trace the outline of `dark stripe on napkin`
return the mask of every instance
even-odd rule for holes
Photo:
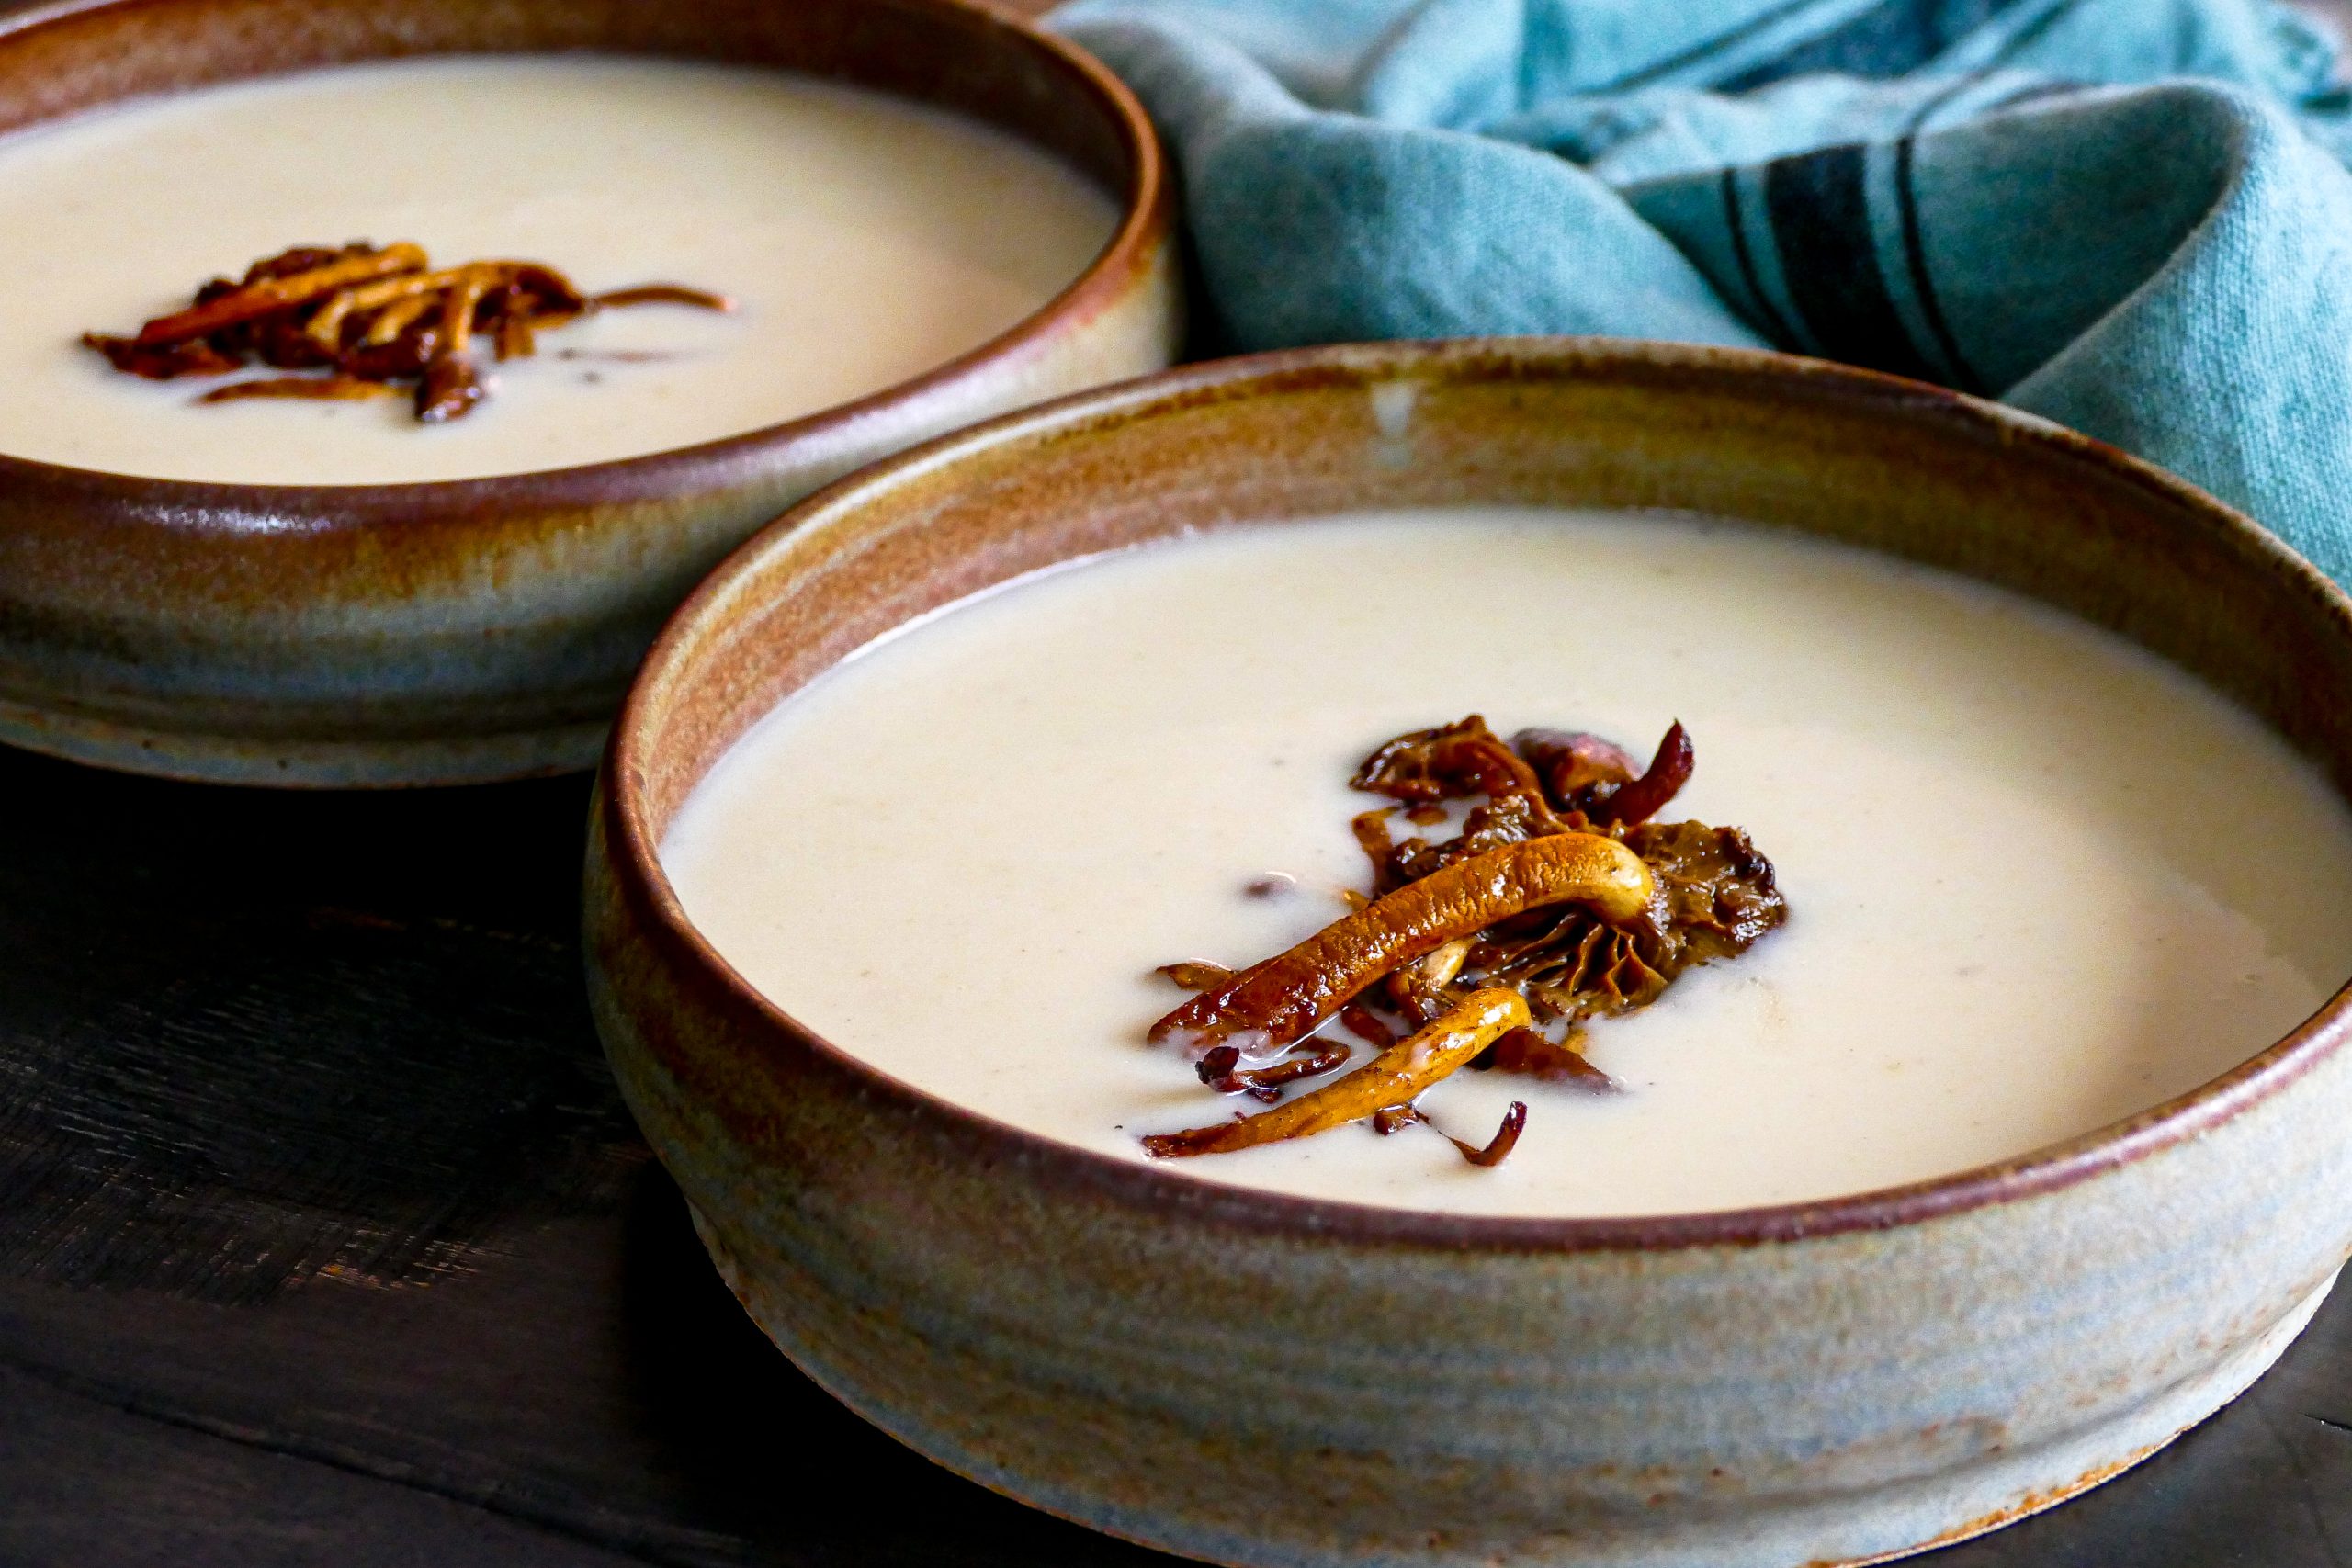
[[[2013,7],[2020,0],[1887,0],[1831,30],[1719,83],[1717,91],[1744,92],[1801,74],[1832,72],[1874,77],[1904,75],[1928,63],[1970,32]]]
[[[1917,378],[1936,379],[1936,372],[1905,330],[1880,265],[1869,217],[1864,182],[1866,149],[1852,144],[1772,162],[1765,170],[1766,206],[1787,290],[1821,355]]]
[[[1914,178],[1916,137],[1904,136],[1895,149],[1895,181],[1906,270],[1917,306],[1948,367],[1947,381],[1960,389],[1982,394],[1986,389],[1961,350],[1943,313],[1928,265],[1921,230]]]
[[[1612,92],[1652,84],[1738,44],[1786,18],[1819,4],[1819,0],[1791,0],[1786,4],[1768,9],[1728,30],[1592,90]]]
[[[1794,330],[1764,288],[1747,232],[1745,209],[1739,186],[1740,170],[1726,167],[1720,175],[1719,187],[1724,220],[1740,279],[1753,308],[1747,312],[1749,321],[1779,347],[1794,350],[1803,346]]]

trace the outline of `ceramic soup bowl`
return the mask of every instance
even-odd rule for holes
[[[458,481],[320,487],[200,483],[129,477],[0,457],[0,739],[108,766],[219,781],[325,785],[455,783],[591,766],[633,667],[663,616],[724,554],[786,504],[875,457],[1004,410],[1169,364],[1177,333],[1169,195],[1152,130],[1132,96],[1088,56],[1007,15],[960,0],[718,0],[689,6],[539,0],[71,0],[0,19],[0,132],[149,95],[332,64],[419,54],[596,51],[776,65],[885,90],[996,125],[1045,148],[1112,193],[1125,211],[1113,238],[1080,277],[1012,331],[919,378],[821,413],[698,446],[585,467]]]
[[[2001,583],[2115,629],[2233,695],[2352,792],[2352,603],[2260,529],[2177,479],[2031,417],[1899,380],[1776,355],[1571,339],[1323,349],[1200,367],[1082,397],[948,438],[832,487],[742,548],[670,623],[633,689],[605,765],[587,868],[586,934],[594,1009],[622,1089],[741,1300],[787,1356],[865,1417],[964,1475],[1102,1530],[1205,1560],[1255,1565],[1543,1563],[1649,1568],[1812,1568],[1874,1561],[1976,1534],[2115,1475],[2243,1391],[2306,1323],[2352,1247],[2352,993],[2228,1075],[2125,1122],[2002,1164],[1895,1190],[1744,1212],[1612,1219],[1450,1217],[1269,1195],[1101,1156],[989,1122],[881,1075],[753,993],[686,920],[655,856],[666,823],[699,778],[752,721],[856,647],[924,612],[1023,572],[1186,530],[1378,506],[1484,503],[1689,509],[1820,535]]]

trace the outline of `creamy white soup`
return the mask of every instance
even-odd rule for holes
[[[1541,725],[1600,731],[1642,754],[1675,717],[1696,740],[1696,774],[1665,816],[1742,826],[1776,864],[1791,917],[1741,958],[1687,973],[1649,1010],[1591,1026],[1589,1057],[1624,1086],[1613,1096],[1465,1070],[1422,1099],[1443,1130],[1483,1143],[1511,1100],[1529,1104],[1527,1129],[1506,1164],[1478,1169],[1425,1128],[1380,1136],[1365,1126],[1159,1168],[1192,1179],[1396,1207],[1470,1213],[1597,1215],[1717,1210],[1879,1189],[2020,1154],[2138,1111],[2220,1074],[2296,1027],[2352,973],[2352,818],[2314,771],[2256,721],[2172,667],[2086,624],[1960,578],[1776,532],[1683,518],[1499,511],[1354,517],[1194,536],[1017,582],[886,637],[784,703],[725,755],[679,813],[661,852],[688,916],[740,973],[787,1011],[886,1073],[1001,1121],[1120,1159],[1143,1160],[1137,1136],[1225,1120],[1238,1102],[1207,1092],[1181,1052],[1144,1043],[1149,1022],[1184,998],[1154,967],[1182,958],[1241,965],[1272,954],[1343,913],[1340,891],[1369,885],[1349,818],[1378,802],[1345,787],[1356,761],[1386,737],[1481,711],[1501,733]],[[1272,873],[1296,879],[1295,892],[1251,896]]]
[[[433,59],[347,67],[148,100],[0,138],[0,273],[10,279],[10,307],[0,337],[0,453],[78,467],[185,479],[302,483],[398,482],[520,472],[634,456],[739,434],[867,395],[939,366],[1012,327],[1075,279],[1108,240],[1117,218],[1109,197],[1052,157],[991,128],[887,96],[774,71],[619,57],[566,55]],[[497,257],[546,262],[592,293],[652,281],[686,282],[740,301],[732,315],[662,305],[605,312],[542,335],[536,356],[498,365],[492,397],[461,421],[421,427],[407,400],[193,402],[208,381],[146,382],[115,371],[76,340],[87,330],[122,333],[187,303],[197,285],[296,244],[338,245],[357,239],[419,243],[439,266]]]

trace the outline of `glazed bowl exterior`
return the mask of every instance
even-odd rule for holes
[[[361,786],[463,782],[593,766],[628,676],[663,617],[721,557],[788,503],[876,457],[1002,411],[1166,366],[1179,336],[1169,196],[1153,132],[1133,96],[1090,57],[1009,15],[962,0],[713,0],[688,6],[586,0],[74,0],[0,17],[0,133],[154,93],[348,62],[423,54],[597,51],[776,65],[879,88],[997,125],[1057,154],[1115,197],[1124,217],[1103,252],[1064,292],[1012,330],[924,377],[822,413],[701,446],[591,466],[455,482],[321,487],[195,483],[98,473],[0,456],[0,739],[111,767],[239,783]]]
[[[1375,507],[1492,503],[1672,509],[1747,518],[1952,569],[2061,605],[2173,659],[2251,708],[2352,794],[2352,603],[2261,530],[2181,481],[2031,417],[1896,379],[1776,355],[1577,339],[1324,349],[1199,367],[1076,399],[941,441],[828,490],[739,552],[671,622],[631,693],[601,778],[586,873],[586,936],[594,1008],[622,1089],[745,1307],[793,1360],[861,1414],[944,1465],[1041,1507],[1176,1553],[1261,1568],[1512,1563],[1652,1568],[1814,1568],[1873,1561],[1965,1537],[2058,1501],[2129,1466],[2244,1390],[2309,1319],[2352,1245],[2352,993],[2227,1077],[2126,1122],[2002,1165],[1894,1190],[1749,1212],[1596,1220],[1442,1216],[1283,1197],[1107,1158],[991,1122],[881,1075],[753,993],[685,919],[655,852],[680,801],[748,724],[861,644],[925,611],[1023,572],[1193,530]]]

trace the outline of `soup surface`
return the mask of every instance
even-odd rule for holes
[[[1960,578],[1792,536],[1689,518],[1521,512],[1357,516],[1196,536],[1020,581],[887,637],[787,700],[722,758],[671,828],[662,858],[691,919],[748,980],[808,1025],[891,1075],[1004,1122],[1124,1159],[1142,1159],[1137,1135],[1225,1120],[1237,1103],[1205,1091],[1181,1053],[1143,1043],[1145,1028],[1183,995],[1150,971],[1175,959],[1252,963],[1335,919],[1369,873],[1347,824],[1376,801],[1344,785],[1362,755],[1390,735],[1482,711],[1503,734],[1527,725],[1592,728],[1643,752],[1677,716],[1696,739],[1697,773],[1665,816],[1744,826],[1777,865],[1791,919],[1740,959],[1688,973],[1649,1010],[1592,1026],[1589,1055],[1627,1088],[1612,1097],[1489,1073],[1455,1073],[1421,1102],[1446,1131],[1483,1142],[1512,1099],[1529,1103],[1527,1131],[1504,1166],[1476,1169],[1428,1131],[1343,1127],[1296,1142],[1163,1164],[1186,1177],[1390,1206],[1519,1214],[1622,1214],[1725,1209],[1883,1188],[2017,1155],[2135,1112],[2225,1071],[2304,1021],[2352,971],[2352,817],[2310,767],[2252,718],[2164,662],[2087,624]],[[1297,878],[1296,891],[1267,898],[1245,890],[1271,872]]]
[[[886,96],[778,72],[645,59],[571,55],[433,59],[347,67],[148,100],[0,139],[0,271],[12,288],[0,344],[0,453],[91,468],[187,479],[301,483],[387,482],[520,472],[634,456],[739,434],[865,396],[937,367],[1012,327],[1081,274],[1115,228],[1114,205],[1073,171],[1005,133]],[[650,281],[682,282],[733,296],[741,308],[725,316],[672,306],[611,311],[543,334],[537,357],[499,365],[492,397],[462,421],[421,427],[404,397],[346,402],[259,400],[196,406],[211,380],[138,381],[77,344],[84,331],[124,332],[186,303],[198,284],[297,243],[338,244],[356,239],[421,243],[437,265],[504,256],[548,263],[591,293]]]

